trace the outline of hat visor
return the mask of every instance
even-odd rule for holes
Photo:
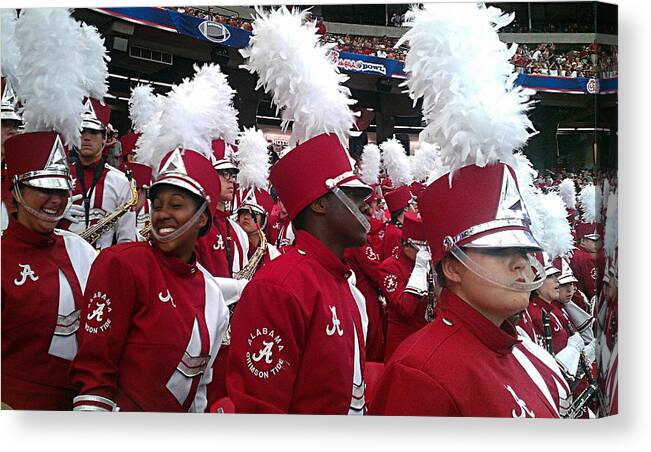
[[[243,210],[250,210],[256,213],[267,215],[267,212],[260,205],[252,203],[243,203],[237,208],[237,212],[239,212]]]
[[[102,123],[98,121],[94,120],[83,120],[81,126],[83,132],[84,129],[88,130],[99,131],[105,131],[106,129]]]
[[[590,233],[592,234],[587,234],[582,237],[584,238],[595,241],[600,239],[600,235],[595,233]]]
[[[199,191],[196,186],[180,178],[176,177],[164,177],[151,184],[150,191],[155,187],[165,184],[174,186],[180,188],[184,189],[197,196],[203,199],[206,197]]]
[[[67,177],[57,176],[50,176],[44,175],[46,176],[32,178],[32,179],[20,181],[20,183],[28,186],[42,189],[63,190],[67,191],[72,190],[72,183],[71,179]]]
[[[215,163],[214,164],[213,166],[215,170],[233,170],[239,173],[239,169],[230,161],[226,160],[220,160]]]
[[[355,177],[337,185],[341,188],[347,188],[364,189],[368,191],[364,197],[367,198],[374,190],[368,185],[362,182],[359,178],[355,176]]]
[[[521,229],[507,229],[484,235],[461,245],[464,248],[523,248],[532,251],[542,251],[542,248],[534,238],[529,230]]]
[[[565,276],[561,276],[558,280],[559,284],[562,285],[572,283],[576,283],[579,281],[572,275],[567,275]]]
[[[10,120],[20,122],[22,122],[22,118],[16,112],[12,111],[2,111],[0,117],[1,120]]]
[[[545,272],[547,277],[557,275],[561,273],[561,271],[555,267],[551,266],[552,267],[545,267]]]

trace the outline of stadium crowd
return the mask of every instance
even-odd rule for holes
[[[617,77],[617,46],[602,46],[592,43],[577,49],[557,50],[555,43],[542,43],[534,46],[520,45],[512,61],[520,73],[566,77]],[[367,36],[327,33],[324,27],[325,41],[336,44],[336,49],[343,52],[349,52],[404,61],[408,48],[404,46],[394,48],[399,38],[383,36]],[[176,7],[175,11],[251,31],[251,19],[233,16],[229,17],[202,9],[187,7]],[[553,32],[573,33],[590,32],[590,26],[583,24],[571,23],[557,26],[550,24],[536,28],[532,32]],[[503,32],[529,32],[513,21]],[[401,26],[404,15],[393,14],[390,20],[390,26]]]

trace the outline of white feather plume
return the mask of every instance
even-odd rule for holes
[[[440,148],[436,145],[425,142],[421,142],[419,148],[415,150],[414,155],[410,157],[410,162],[412,170],[413,179],[420,182],[425,181],[432,171],[434,171],[437,166],[441,167],[441,159],[439,150]]]
[[[538,172],[534,169],[532,164],[528,157],[520,152],[518,152],[513,155],[512,167],[515,171],[518,183],[518,188],[531,222],[530,228],[535,238],[540,242],[544,241],[544,236],[546,213],[542,201],[542,191],[534,185],[534,180],[538,177]]]
[[[159,124],[158,136],[150,143],[145,140],[137,142],[142,153],[141,145],[145,145],[144,153],[149,157],[147,162],[154,168],[158,168],[160,161],[168,152],[177,147],[182,147],[200,152],[208,158],[212,156],[211,141],[220,137],[227,143],[234,143],[238,134],[237,112],[233,106],[232,101],[235,91],[228,85],[226,77],[217,64],[208,64],[201,67],[194,66],[196,72],[193,79],[184,79],[182,83],[174,86],[163,100],[159,119],[154,118]]]
[[[84,65],[85,61],[80,52],[75,51],[78,47],[79,25],[70,15],[70,10],[65,8],[33,8],[22,10],[16,25],[16,40],[21,54],[17,73],[20,81],[20,88],[17,94],[24,107],[22,114],[26,132],[55,130],[63,136],[66,144],[79,146],[80,140],[81,115],[84,111],[83,101],[87,94],[84,84],[86,67]]]
[[[410,47],[405,60],[405,68],[408,78],[405,84],[414,103],[423,97],[423,116],[427,125],[420,137],[426,141],[440,144],[443,163],[452,170],[471,164],[482,166],[499,160],[510,165],[513,161],[512,152],[522,147],[535,130],[526,113],[533,105],[529,99],[533,91],[513,85],[517,76],[509,60],[515,52],[516,46],[507,47],[498,37],[497,30],[511,22],[514,16],[502,14],[500,9],[473,4],[425,3],[422,9],[413,6],[408,18],[411,28],[396,45],[408,42]]]
[[[79,23],[80,27],[78,30],[79,36],[77,45],[83,61],[84,86],[89,97],[102,101],[108,92],[108,64],[110,57],[104,45],[104,39],[95,27],[84,23]]]
[[[240,50],[246,62],[241,67],[252,73],[257,73],[259,78],[257,88],[263,86],[266,93],[272,93],[272,101],[281,112],[282,121],[281,126],[285,131],[292,122],[292,132],[290,138],[290,147],[326,132],[336,134],[344,147],[347,145],[349,133],[354,123],[354,114],[349,107],[357,101],[350,99],[350,90],[341,84],[349,78],[341,73],[328,57],[328,52],[335,44],[321,44],[314,22],[306,22],[307,11],[299,12],[295,10],[291,12],[284,6],[266,13],[258,7],[248,48]]]
[[[545,215],[544,220],[544,230],[542,238],[540,242],[544,249],[550,256],[552,260],[558,257],[565,257],[569,256],[573,248],[573,238],[570,224],[567,219],[565,204],[559,194],[553,191],[546,194],[540,194],[541,207]]]
[[[18,91],[18,84],[17,73],[20,56],[20,52],[15,37],[15,30],[17,17],[16,10],[12,8],[0,8],[0,44],[1,70],[2,76],[7,78],[14,90]]]
[[[606,217],[604,233],[604,251],[606,255],[612,261],[617,258],[618,238],[618,199],[617,192],[614,191],[609,194],[606,211]]]
[[[381,156],[379,147],[375,144],[370,143],[364,146],[361,158],[361,178],[363,182],[371,186],[378,183],[381,166]]]
[[[579,197],[579,202],[581,207],[582,213],[582,222],[585,223],[591,224],[596,222],[596,205],[595,186],[591,184],[584,186],[580,192]]]
[[[391,180],[395,188],[405,185],[410,185],[413,181],[413,176],[411,172],[411,167],[409,159],[405,152],[404,148],[400,142],[394,138],[390,138],[379,145],[382,152],[382,156],[383,166],[388,176]]]
[[[128,103],[130,116],[134,132],[142,133],[145,127],[156,115],[161,109],[163,100],[162,96],[156,96],[153,92],[153,87],[150,85],[142,84],[132,88],[131,96]]]
[[[243,189],[267,189],[270,164],[270,160],[267,148],[269,144],[264,136],[263,132],[254,128],[246,129],[241,133],[239,139],[238,150],[235,156],[238,161],[238,167],[240,171],[238,175],[238,180]]]
[[[559,185],[559,189],[560,195],[565,204],[568,209],[576,209],[576,190],[575,185],[572,179],[566,177]]]
[[[595,187],[595,223],[601,223],[603,219],[604,212],[603,211],[604,206],[603,203],[603,199],[602,193],[601,186],[597,185]],[[607,198],[606,201],[607,203]]]

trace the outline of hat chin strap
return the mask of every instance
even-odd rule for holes
[[[19,183],[14,183],[14,192],[17,202],[29,213],[40,220],[48,222],[57,222],[64,217],[66,208],[61,215],[49,215],[41,211],[35,209],[28,205],[22,196]]]
[[[495,275],[487,271],[473,260],[459,247],[455,244],[450,248],[450,253],[467,268],[476,275],[492,284],[501,288],[516,292],[531,292],[541,287],[545,280],[546,274],[543,266],[535,257],[528,256],[529,263],[537,271],[537,276],[533,281],[523,283],[516,281],[501,280]]]
[[[161,236],[157,233],[156,228],[152,227],[151,230],[152,237],[159,243],[165,243],[170,242],[177,239],[187,232],[199,219],[202,213],[204,212],[208,205],[208,201],[204,201],[204,202],[200,207],[188,221],[169,235]]]
[[[344,192],[338,186],[334,186],[331,190],[335,195],[346,207],[354,216],[362,226],[364,229],[366,234],[370,233],[371,227],[370,223],[364,214],[360,210]]]

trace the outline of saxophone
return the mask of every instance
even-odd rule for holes
[[[233,279],[245,279],[250,280],[257,270],[258,265],[264,256],[267,250],[267,242],[265,234],[259,229],[258,231],[260,238],[260,242],[258,247],[246,265],[239,271],[233,274]],[[231,331],[231,324],[230,324],[235,307],[238,303],[234,303],[228,306],[229,314],[229,319],[227,328],[222,339],[222,345],[230,345]]]
[[[267,240],[265,235],[259,228],[258,233],[260,237],[260,242],[258,247],[246,265],[242,269],[237,272],[233,274],[233,278],[238,279],[245,279],[249,280],[252,278],[256,271],[267,250]]]
[[[91,226],[81,233],[79,235],[90,244],[94,246],[99,239],[105,232],[109,231],[122,216],[129,211],[131,207],[137,204],[138,198],[138,193],[134,181],[130,180],[130,199],[108,215],[99,221],[93,226]]]

